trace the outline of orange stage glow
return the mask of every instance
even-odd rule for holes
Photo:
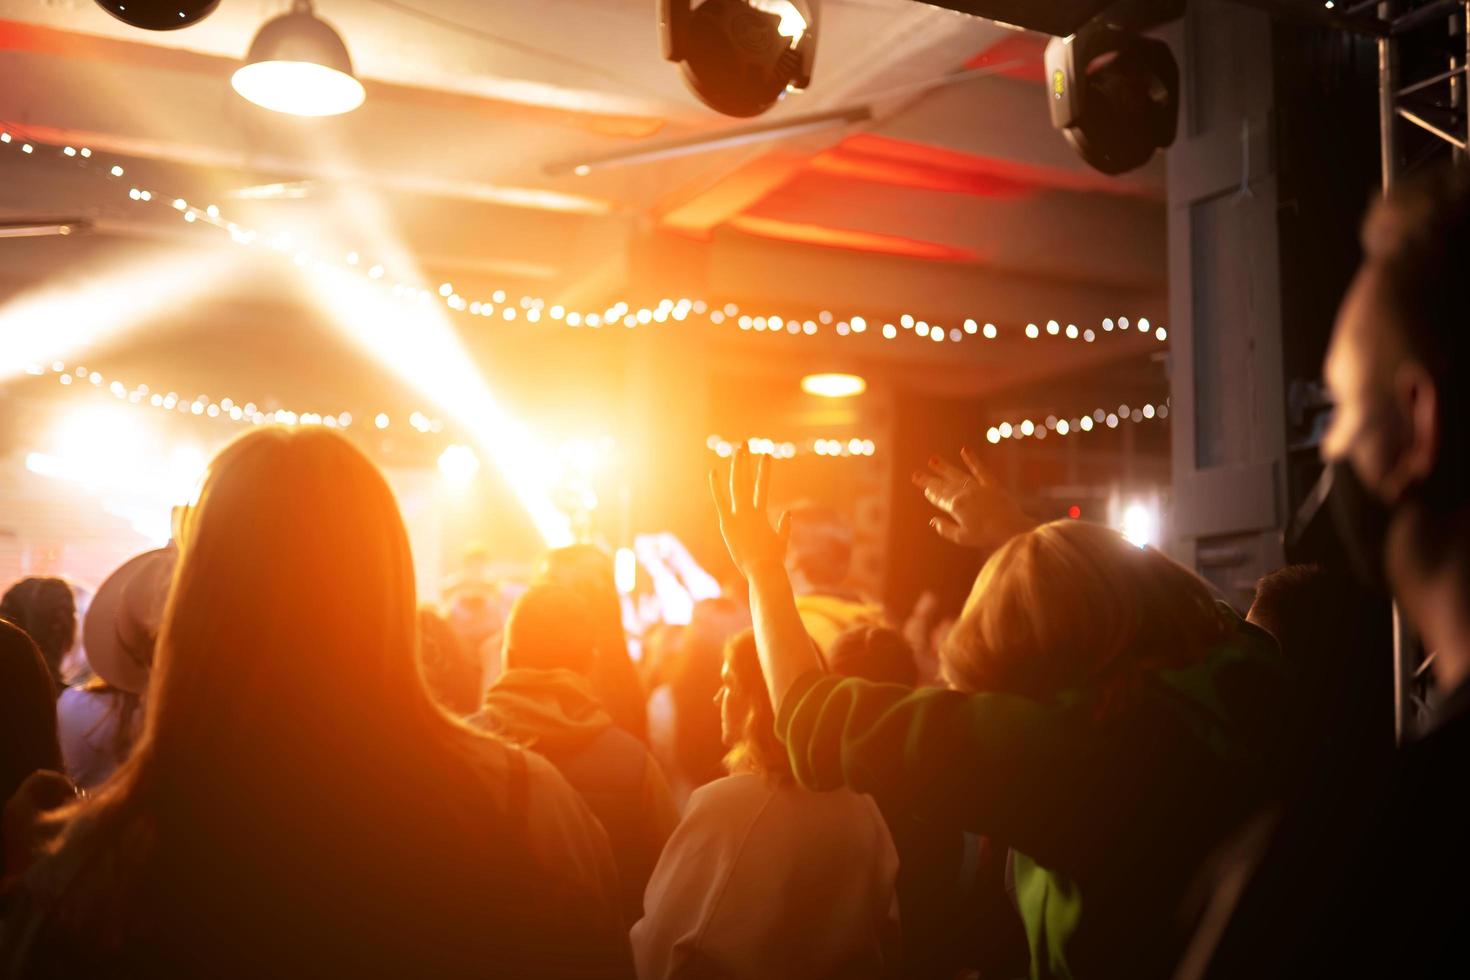
[[[974,167],[957,167],[945,162],[926,162],[916,159],[904,159],[854,150],[845,143],[814,157],[807,166],[810,170],[831,176],[911,188],[994,198],[1015,198],[1030,194],[1035,185],[995,175]]]
[[[838,373],[823,373],[804,376],[801,383],[802,389],[809,394],[829,398],[844,398],[857,396],[866,391],[867,386],[865,378],[857,375]]]
[[[979,255],[972,250],[938,243],[851,229],[843,229],[771,218],[742,215],[729,222],[730,227],[746,233],[768,238],[813,245],[942,261],[970,262],[979,261]]]

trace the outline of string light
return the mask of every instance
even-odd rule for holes
[[[1003,421],[987,429],[986,438],[990,444],[997,444],[1008,439],[1022,440],[1027,438],[1044,439],[1050,434],[1061,436],[1091,432],[1104,427],[1114,430],[1124,421],[1136,423],[1152,420],[1165,420],[1169,417],[1171,400],[1166,398],[1164,402],[1133,407],[1121,404],[1116,411],[1100,408],[1089,415],[1067,418],[1050,415],[1039,425],[1029,418],[1017,422]]]
[[[227,396],[216,401],[202,394],[192,399],[184,398],[174,391],[162,393],[146,384],[130,385],[120,380],[107,378],[101,372],[90,371],[84,366],[73,366],[58,360],[47,366],[35,364],[26,366],[26,374],[33,376],[55,375],[60,385],[77,387],[76,382],[85,381],[92,387],[108,392],[118,400],[137,406],[242,424],[259,425],[274,423],[292,425],[321,425],[328,428],[347,429],[354,425],[354,416],[349,410],[334,413],[302,412],[283,409],[264,411],[253,402],[241,403]],[[444,431],[444,422],[416,411],[411,415],[410,426],[422,434],[437,434]],[[388,413],[379,412],[372,416],[375,428],[383,431],[393,424]]]
[[[870,320],[862,316],[838,318],[829,310],[822,310],[815,320],[769,313],[751,314],[734,302],[718,306],[695,298],[663,298],[651,306],[635,307],[623,300],[603,310],[569,310],[559,304],[549,307],[544,298],[527,295],[508,306],[505,290],[494,290],[490,297],[465,296],[456,291],[452,283],[442,283],[437,298],[453,312],[489,318],[498,310],[503,321],[514,321],[521,317],[534,324],[548,317],[569,327],[599,328],[616,324],[630,327],[700,319],[714,327],[735,323],[741,329],[801,336],[830,332],[847,339],[867,334]],[[262,246],[291,255],[302,268],[328,264],[356,272],[391,289],[393,294],[408,301],[425,302],[433,300],[434,292],[420,284],[388,280],[384,265],[365,262],[359,250],[318,254],[296,246],[289,234],[268,236],[224,218],[217,205],[194,206],[182,198],[169,198],[145,188],[130,187],[128,197],[138,203],[167,202],[186,223],[211,226],[226,232],[241,246]],[[903,329],[933,343],[999,339],[1002,330],[992,322],[965,317],[962,328],[926,321],[904,312],[898,319]],[[57,151],[58,156],[114,181],[124,175],[121,165],[89,166],[94,154],[89,148],[66,147]],[[1064,333],[1058,320],[1046,320],[1046,336],[1094,342],[1096,333],[1079,331],[1070,323]],[[1139,331],[1161,343],[1168,338],[1163,326],[1150,331],[1148,318],[1138,318]],[[880,331],[884,340],[896,340],[901,330],[886,322]],[[1042,331],[1032,322],[1024,328],[1025,339],[1040,340]],[[16,145],[11,133],[0,129],[0,144]],[[21,152],[32,155],[36,148],[30,143],[21,143]],[[1112,332],[1112,318],[1103,320],[1104,332]],[[1117,324],[1127,330],[1128,317],[1121,317]]]
[[[851,457],[872,457],[876,451],[876,445],[872,440],[859,438],[817,438],[800,444],[789,441],[780,441],[758,437],[753,437],[744,441],[745,446],[753,455],[764,455],[779,459],[790,459],[799,456],[814,455],[834,458]],[[710,435],[706,442],[707,448],[721,458],[730,457],[741,442],[728,440],[716,435]]]

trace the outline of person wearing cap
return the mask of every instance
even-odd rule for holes
[[[57,704],[59,736],[68,774],[85,790],[103,783],[128,756],[142,723],[141,703],[148,686],[155,646],[178,551],[171,546],[138,555],[118,568],[105,580],[88,608],[83,625],[83,638],[94,679],[63,692]]]
[[[656,761],[638,739],[615,724],[605,705],[596,697],[589,678],[597,653],[597,629],[582,597],[568,588],[545,584],[533,586],[516,601],[506,624],[503,659],[505,670],[485,696],[483,709],[470,721],[546,757],[581,795],[608,834],[619,873],[625,919],[631,923],[642,915],[644,887],[679,817],[670,790]]]

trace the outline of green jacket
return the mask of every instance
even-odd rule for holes
[[[1239,620],[1235,635],[1194,666],[1158,674],[1126,707],[1100,721],[1095,693],[1079,690],[1045,703],[1009,694],[919,690],[809,672],[792,686],[776,725],[799,781],[811,789],[847,786],[940,825],[955,823],[1014,849],[1017,896],[1030,944],[1032,978],[1123,977],[1132,980],[1170,975],[1182,945],[1181,902],[1204,856],[1263,800],[1273,783],[1267,758],[1284,718],[1287,674],[1275,643],[1267,633]]]

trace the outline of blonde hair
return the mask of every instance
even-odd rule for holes
[[[790,783],[793,779],[789,757],[775,730],[775,715],[762,673],[754,631],[748,628],[731,637],[725,647],[724,660],[727,672],[723,683],[733,711],[738,718],[736,739],[723,760],[730,774],[753,773],[776,785]]]
[[[1067,690],[1092,688],[1103,692],[1103,704],[1114,705],[1148,673],[1196,662],[1234,630],[1234,620],[1215,603],[1208,586],[1193,573],[1152,549],[1135,547],[1113,529],[1072,519],[1049,523],[1014,538],[995,552],[980,571],[963,611],[940,653],[945,677],[953,687],[965,692],[1007,692],[1045,700]]]

